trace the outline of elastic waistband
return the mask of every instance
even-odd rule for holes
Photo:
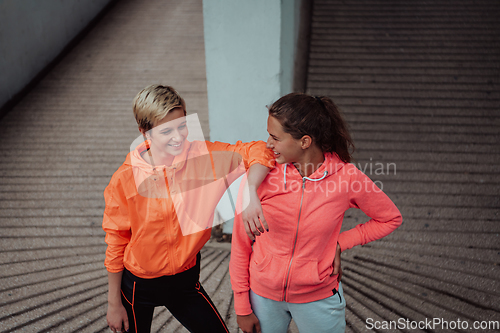
[[[166,275],[158,277],[152,278],[145,278],[139,277],[135,275],[127,269],[125,267],[123,273],[125,279],[129,281],[134,281],[138,283],[146,283],[152,286],[156,285],[165,287],[164,286],[168,284],[172,285],[172,284],[185,282],[193,280],[197,281],[199,279],[200,271],[200,266],[201,256],[199,252],[196,257],[196,265],[184,271],[173,275]]]
[[[305,287],[300,294],[297,290],[289,292],[286,301],[290,303],[307,303],[323,299],[334,295],[333,289],[338,290],[339,286],[339,283],[335,277],[327,280],[321,285]],[[283,290],[276,290],[268,288],[266,285],[261,283],[257,280],[250,277],[250,289],[260,296],[277,301],[283,301]]]

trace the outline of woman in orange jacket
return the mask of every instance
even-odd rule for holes
[[[345,302],[340,281],[340,253],[357,245],[361,245],[388,235],[402,223],[401,214],[392,201],[365,175],[350,162],[353,144],[346,126],[337,108],[329,97],[315,97],[298,93],[292,93],[279,99],[269,108],[267,146],[273,150],[277,164],[264,180],[258,190],[264,214],[271,231],[260,236],[254,241],[247,236],[242,225],[241,215],[236,215],[233,232],[230,272],[238,324],[244,332],[285,333],[292,318],[301,332],[330,333],[345,332]],[[340,234],[344,212],[350,208],[359,208],[372,219]]]
[[[186,116],[185,102],[172,87],[153,85],[141,90],[134,100],[134,115],[144,140],[128,154],[126,160],[114,174],[104,193],[106,204],[103,221],[107,245],[105,263],[108,273],[109,287],[107,321],[112,331],[150,332],[154,306],[166,306],[181,323],[192,332],[227,332],[227,328],[211,300],[199,282],[200,262],[200,250],[210,237],[215,207],[230,183],[249,169],[250,204],[246,218],[248,231],[259,234],[264,231],[265,223],[257,196],[256,189],[272,167],[274,158],[264,142],[237,143],[233,145],[219,142],[197,141],[188,141],[190,116]]]

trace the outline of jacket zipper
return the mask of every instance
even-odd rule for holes
[[[301,198],[300,202],[299,213],[297,224],[296,233],[292,250],[292,255],[290,259],[288,270],[286,276],[285,285],[284,287],[283,300],[286,301],[287,295],[286,296],[289,281],[289,277],[291,269],[292,262],[294,257],[294,254],[298,237],[299,226],[301,214],[303,198],[304,196],[305,183],[306,179],[304,178],[303,177],[302,182]]]
[[[166,186],[167,194],[166,198],[162,200],[163,209],[166,217],[170,214],[167,206],[167,201],[170,200],[171,204],[174,205],[170,189],[168,182],[168,175],[165,168],[163,169],[164,177],[164,181],[166,182]],[[169,250],[170,254],[170,260],[171,264],[170,271],[173,275],[176,267],[178,267],[176,261],[174,247],[175,246],[170,240],[169,242],[170,246]],[[164,220],[167,222],[165,228],[167,233],[167,237],[170,238],[172,237],[172,227],[168,221],[173,218],[173,214]],[[173,211],[175,212],[175,207]]]

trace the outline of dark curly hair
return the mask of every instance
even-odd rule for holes
[[[317,146],[324,152],[336,153],[343,162],[347,163],[351,162],[353,152],[355,148],[346,124],[338,108],[330,98],[323,96],[313,96],[302,93],[291,93],[282,97],[272,104],[269,110],[269,115],[275,117],[282,125],[284,132],[288,133],[295,139],[300,139],[305,135],[309,135]]]

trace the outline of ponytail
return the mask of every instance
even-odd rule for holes
[[[352,140],[346,123],[337,107],[330,98],[323,96],[312,96],[301,93],[292,93],[282,97],[274,103],[269,109],[269,115],[275,117],[281,124],[285,132],[290,134],[295,139],[300,139],[305,135],[309,135],[317,146],[324,152],[336,153],[341,160],[346,163],[351,162],[354,145]]]

